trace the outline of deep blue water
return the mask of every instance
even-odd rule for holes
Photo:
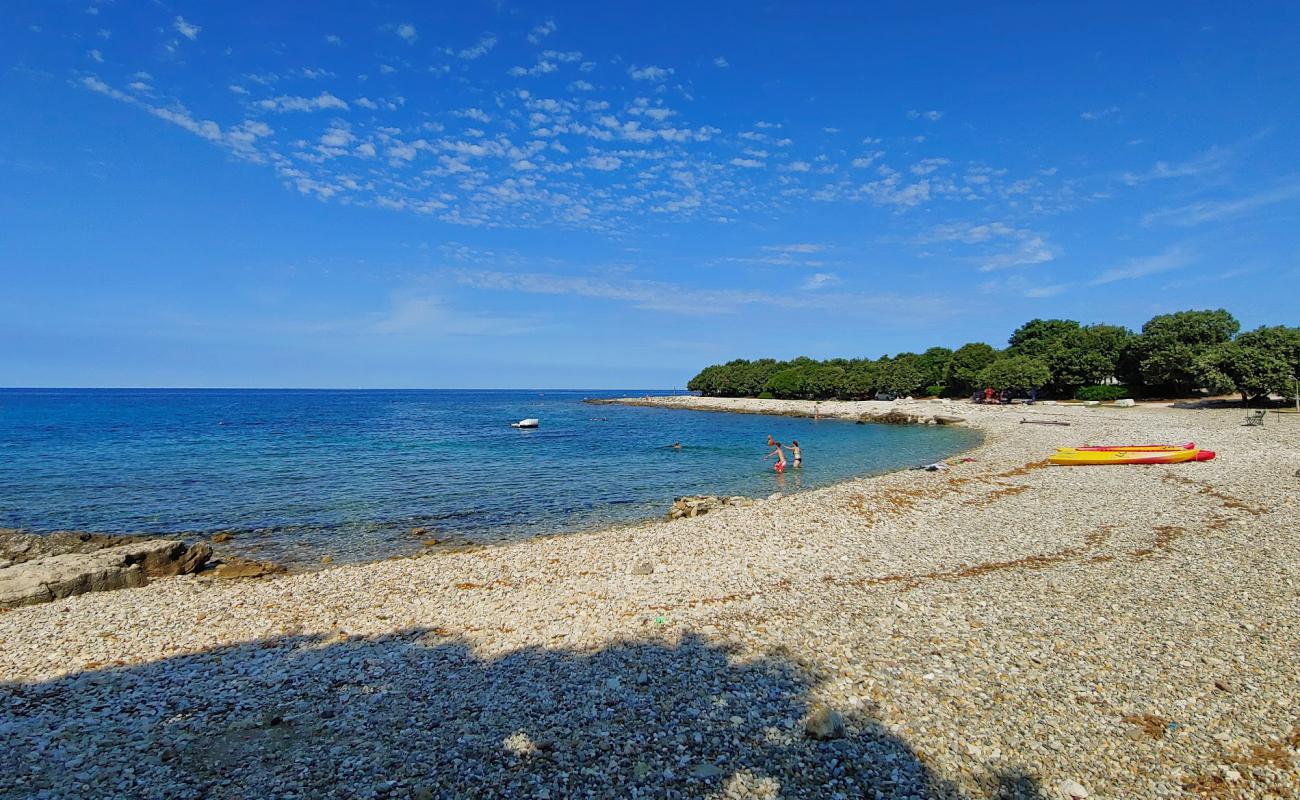
[[[584,404],[582,398],[644,395],[645,391],[373,391],[0,389],[0,527],[117,532],[186,532],[194,538],[222,531],[235,531],[234,547],[248,555],[311,564],[327,553],[339,561],[372,559],[420,550],[411,527],[429,527],[435,536],[491,541],[633,521],[663,515],[675,496],[702,493],[757,496],[821,486],[852,476],[927,463],[974,445],[979,435],[961,428],[853,424],[833,421]],[[763,459],[768,433],[785,442],[796,438],[804,447],[805,467],[778,477]],[[529,416],[542,420],[538,430],[513,430],[508,423]]]

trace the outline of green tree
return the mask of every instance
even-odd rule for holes
[[[917,393],[925,384],[925,377],[918,365],[916,355],[908,357],[901,357],[890,361],[882,370],[879,383],[881,390],[900,395],[909,395]]]
[[[1285,393],[1294,375],[1289,364],[1282,356],[1259,347],[1245,344],[1239,340],[1216,345],[1202,353],[1197,362],[1198,377],[1205,387],[1216,392],[1235,391],[1241,395],[1243,405],[1248,404],[1251,398],[1265,396],[1273,392]]]
[[[990,345],[979,342],[965,344],[956,350],[950,358],[946,375],[943,381],[950,393],[956,396],[965,395],[982,386],[979,376],[980,372],[996,360],[998,351]]]
[[[1037,389],[1048,383],[1052,374],[1041,360],[1021,355],[1009,355],[997,359],[980,372],[980,383],[998,389]]]
[[[1274,326],[1261,328],[1238,335],[1236,341],[1244,345],[1257,348],[1275,355],[1286,362],[1293,378],[1300,379],[1300,327]]]
[[[1120,357],[1132,334],[1124,327],[1099,324],[1080,327],[1067,333],[1054,343],[1043,358],[1053,377],[1048,386],[1050,391],[1069,396],[1081,386],[1099,384],[1118,375]]]
[[[1142,333],[1129,344],[1122,358],[1126,382],[1143,384],[1151,390],[1172,394],[1187,394],[1200,387],[1201,377],[1197,361],[1212,347],[1228,342],[1240,328],[1238,321],[1226,310],[1183,311],[1154,317],[1143,326]]]
[[[923,381],[922,386],[927,386],[935,384],[942,384],[946,378],[950,362],[953,356],[953,350],[943,347],[931,347],[918,356],[916,360],[916,365],[923,375]]]
[[[1080,324],[1073,320],[1052,319],[1048,320],[1034,319],[1015,330],[1009,339],[1007,351],[1013,355],[1021,355],[1038,358],[1042,360],[1068,336],[1080,330]]]
[[[847,371],[847,399],[870,399],[880,388],[880,380],[883,369],[880,363],[871,359],[856,359],[851,361]]]

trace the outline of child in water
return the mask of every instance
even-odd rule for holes
[[[802,459],[801,452],[801,448],[797,440],[792,440],[791,448],[793,456],[793,466],[796,468],[801,468],[801,463]]]
[[[774,468],[777,473],[783,473],[786,465],[786,459],[780,442],[773,441],[772,445],[775,449],[764,458],[765,461],[775,455],[777,458]]]

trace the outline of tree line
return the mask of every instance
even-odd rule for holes
[[[1292,395],[1300,378],[1300,327],[1273,326],[1240,333],[1240,324],[1226,309],[1183,311],[1155,316],[1137,333],[1121,326],[1056,319],[1035,319],[1017,328],[1002,350],[983,342],[971,342],[954,350],[942,347],[881,357],[819,360],[803,357],[787,361],[739,359],[705,368],[688,382],[688,388],[707,396],[800,399],[870,399],[879,393],[963,397],[986,388],[1017,391],[1035,390],[1046,397],[1113,400],[1119,397],[1188,397],[1204,390],[1214,394],[1238,392],[1244,402],[1270,394]]]

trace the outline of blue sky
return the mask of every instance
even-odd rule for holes
[[[39,2],[8,4],[0,44],[0,386],[678,387],[702,365],[735,357],[864,356],[981,340],[1000,345],[1017,324],[1036,316],[1139,325],[1153,314],[1191,307],[1229,307],[1246,326],[1300,322],[1300,5],[1196,3],[1003,4],[706,4],[323,3],[302,14],[297,3]]]

